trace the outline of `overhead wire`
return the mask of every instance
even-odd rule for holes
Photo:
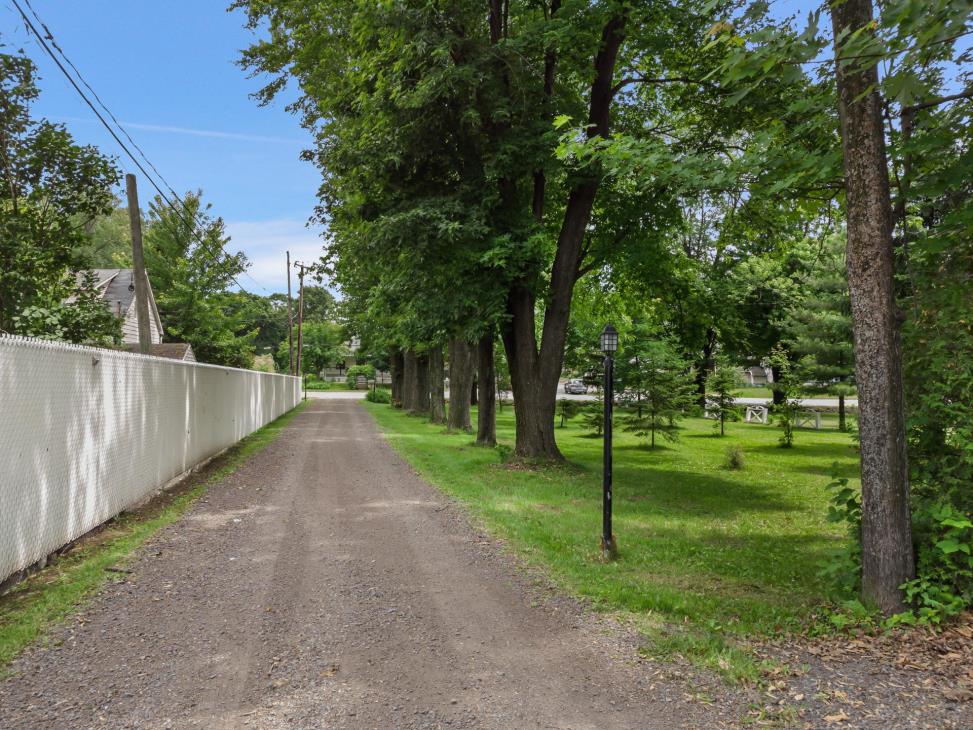
[[[17,0],[10,0],[24,21],[25,25],[38,41],[40,46],[54,62],[63,75],[128,157],[142,173],[165,203],[188,226],[191,236],[211,255],[214,251],[196,230],[199,223],[195,213],[192,213],[192,223],[185,214],[189,207],[176,193],[158,170],[132,138],[56,42],[50,30],[39,17],[29,0],[24,0],[39,24],[43,27],[46,37],[39,31]],[[170,193],[181,205],[182,210],[174,204],[99,111],[48,45],[48,40],[75,72],[81,83],[90,90],[93,96],[122,133],[138,151],[141,156],[168,189]],[[232,256],[219,245],[219,249],[215,252],[214,261],[220,256]],[[233,282],[244,292],[248,293],[235,276],[231,275]],[[245,271],[244,272],[260,289],[267,290]]]
[[[176,209],[170,201],[166,200],[170,207],[182,216],[186,213],[192,216],[195,229],[195,225],[205,229],[206,221],[203,215],[189,210],[189,206],[175,191],[173,187],[151,161],[146,154],[100,97],[78,68],[71,60],[57,42],[52,32],[45,22],[41,19],[32,4],[31,0],[23,0],[46,35],[46,39],[70,67],[81,82],[88,90],[107,115],[149,167],[162,182],[171,195],[180,205],[180,209]],[[243,274],[262,290],[268,291],[244,269]],[[220,252],[230,256],[220,245]]]

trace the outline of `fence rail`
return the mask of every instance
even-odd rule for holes
[[[289,376],[199,364],[109,350],[0,335],[0,582],[149,496],[175,478],[296,406],[301,398],[300,380]]]

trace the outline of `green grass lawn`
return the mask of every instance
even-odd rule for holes
[[[45,634],[118,573],[111,572],[127,561],[137,548],[161,529],[177,520],[210,485],[228,476],[248,458],[262,449],[279,435],[290,420],[304,407],[303,403],[244,439],[187,481],[154,500],[145,508],[134,513],[126,512],[111,520],[98,532],[84,539],[67,553],[54,559],[48,567],[17,584],[0,597],[0,671],[27,646]]]
[[[429,481],[467,504],[488,529],[505,538],[531,564],[542,567],[561,587],[591,600],[596,607],[632,617],[651,640],[648,645],[660,655],[682,654],[736,678],[754,678],[758,670],[743,647],[745,638],[801,631],[816,623],[831,592],[818,573],[829,552],[845,543],[842,531],[826,521],[826,487],[835,461],[841,474],[857,484],[857,459],[849,436],[835,431],[798,431],[794,449],[779,448],[777,427],[728,423],[726,437],[715,437],[711,420],[686,419],[678,442],[650,449],[628,434],[616,431],[614,473],[614,529],[620,552],[617,562],[604,563],[598,551],[601,521],[601,439],[591,437],[574,422],[556,432],[568,466],[528,469],[503,462],[514,441],[512,408],[498,416],[499,449],[476,448],[468,434],[445,434],[441,428],[383,405],[365,404],[394,446]],[[728,446],[742,446],[747,466],[739,472],[723,467]]]

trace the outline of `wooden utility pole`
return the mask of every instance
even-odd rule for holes
[[[301,376],[303,372],[302,367],[302,335],[303,313],[303,287],[305,272],[310,267],[295,261],[295,265],[299,270],[299,290],[298,315],[298,337],[296,362],[297,368],[296,375]]]
[[[290,275],[291,269],[289,251],[287,251],[287,304],[288,326],[289,358],[289,374],[295,375],[294,364],[293,320],[292,312],[291,291],[291,279]]]
[[[126,174],[126,188],[131,231],[135,293],[139,343],[139,349],[142,354],[149,354],[151,346],[151,338],[148,296],[149,286],[145,269],[142,236],[140,213],[138,201],[136,177],[132,174]]]

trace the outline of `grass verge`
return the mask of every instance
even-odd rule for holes
[[[97,592],[112,576],[112,569],[119,569],[138,547],[162,528],[176,521],[210,485],[228,476],[247,459],[273,441],[305,404],[301,403],[294,409],[250,435],[199,471],[136,511],[124,512],[83,538],[44,569],[17,584],[0,598],[0,671],[26,647],[46,634],[80,605],[83,601]]]
[[[531,468],[504,463],[514,441],[513,418],[509,409],[498,417],[498,449],[473,447],[470,436],[445,434],[441,428],[383,405],[365,404],[392,444],[427,480],[466,504],[490,531],[506,539],[527,562],[539,567],[567,591],[588,599],[596,609],[615,612],[635,622],[647,639],[646,650],[661,657],[683,656],[735,680],[755,680],[761,670],[746,647],[749,639],[801,631],[819,621],[822,605],[834,596],[818,572],[833,550],[846,544],[841,528],[828,522],[826,486],[836,463],[839,475],[857,480],[857,456],[847,433],[798,430],[792,450],[778,447],[779,428],[729,422],[725,438],[714,436],[712,420],[686,419],[678,442],[651,449],[621,428],[616,429],[614,460],[614,531],[621,550],[618,561],[603,563],[598,548],[601,519],[601,442],[573,423],[557,430],[558,443],[569,465]],[[730,445],[743,449],[746,468],[731,471],[724,466]]]

